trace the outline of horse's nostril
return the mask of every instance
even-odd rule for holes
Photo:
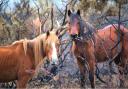
[[[72,33],[71,38],[73,38],[73,39],[77,37],[77,34],[73,34]]]
[[[57,73],[57,66],[55,65],[51,65],[54,67],[52,67],[50,72],[54,74],[55,76]]]
[[[55,65],[57,63],[53,62],[52,61],[51,65]]]

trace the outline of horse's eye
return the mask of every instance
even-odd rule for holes
[[[59,47],[60,45],[60,43],[56,43],[56,47]]]
[[[57,43],[56,45],[58,48],[59,44],[59,43]]]
[[[78,26],[80,23],[81,22],[77,22]]]

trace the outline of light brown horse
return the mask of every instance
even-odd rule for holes
[[[67,20],[68,31],[71,36],[73,40],[72,52],[74,52],[75,56],[76,56],[78,65],[80,70],[81,76],[81,86],[84,87],[85,82],[85,64],[89,65],[88,66],[89,74],[89,79],[91,83],[91,87],[94,88],[95,86],[95,66],[97,62],[111,61],[114,60],[116,64],[120,66],[122,68],[119,68],[120,73],[122,76],[122,69],[126,69],[124,68],[127,62],[128,57],[127,53],[128,55],[128,29],[121,25],[119,29],[122,31],[116,30],[118,29],[118,25],[109,25],[97,31],[88,23],[82,20],[81,15],[80,17],[80,13],[79,9],[76,13],[69,10],[68,13],[68,22]],[[123,82],[122,78],[119,79]]]
[[[15,80],[17,80],[17,87],[20,88],[25,88],[27,83],[29,79],[31,79],[34,73],[35,69],[39,63],[43,60],[44,57],[48,57],[48,58],[52,64],[53,63],[57,64],[58,62],[58,58],[57,53],[59,41],[57,34],[55,31],[51,31],[44,34],[42,34],[35,38],[31,40],[24,39],[19,41],[16,41],[10,45],[5,46],[1,46],[0,49],[0,82],[7,82]]]

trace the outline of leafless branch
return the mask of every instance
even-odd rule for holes
[[[128,22],[128,19],[124,20],[119,23],[123,23]]]
[[[62,25],[64,25],[66,20],[67,13],[68,5],[72,3],[73,0],[72,0],[66,5],[64,17]]]
[[[59,9],[57,5],[55,4],[57,9],[60,13],[63,17],[64,16],[63,12]]]
[[[120,27],[120,23],[121,13],[121,3],[119,3],[119,7],[118,18],[119,16],[118,23],[118,29],[121,33]],[[120,37],[120,36],[119,35],[119,37]]]
[[[54,16],[53,11],[53,4],[52,2],[51,11],[51,29],[49,30],[52,30],[54,26],[53,23]]]
[[[41,21],[40,10],[40,9],[36,2],[33,0],[34,3],[37,9],[38,16],[41,23]]]
[[[42,28],[47,20],[49,16],[49,12],[48,15],[46,17],[45,16],[46,12],[47,13],[49,8],[48,8],[44,11],[42,15],[40,13],[40,9],[36,2],[33,0],[33,1],[36,6],[39,19],[40,23],[41,21],[40,31],[42,31]],[[43,16],[46,18],[44,19],[46,20],[42,20],[41,16]],[[48,6],[48,1],[47,4]]]

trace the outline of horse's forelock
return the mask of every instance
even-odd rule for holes
[[[79,21],[81,20],[81,16],[76,13],[72,13],[69,18],[71,23],[74,23],[75,21],[75,19]]]

